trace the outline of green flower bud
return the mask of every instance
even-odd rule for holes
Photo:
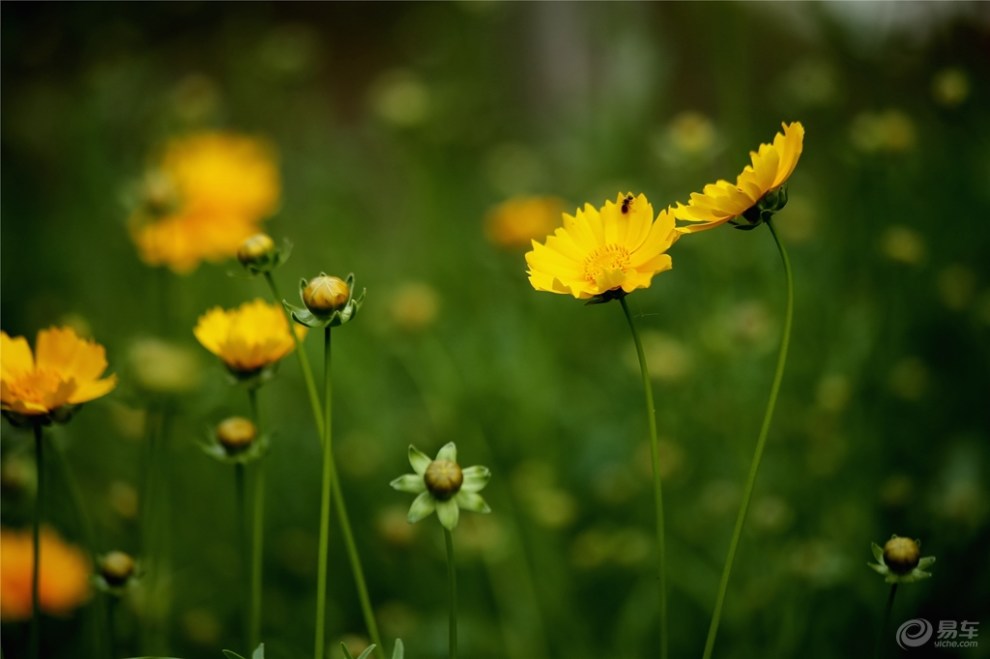
[[[254,423],[245,418],[236,416],[225,419],[216,427],[216,439],[221,444],[228,455],[234,455],[243,452],[253,444],[257,437],[257,429]]]
[[[902,575],[910,573],[919,564],[920,556],[920,544],[915,540],[903,537],[894,536],[884,544],[883,553],[883,562],[894,573]]]
[[[326,316],[343,309],[350,299],[350,289],[347,283],[336,276],[321,275],[309,281],[302,292],[303,301],[309,311],[317,316]]]
[[[424,474],[424,482],[427,488],[435,498],[441,501],[447,501],[459,492],[463,483],[463,473],[459,465],[455,461],[440,459],[430,463]]]
[[[100,575],[110,587],[116,588],[125,585],[134,573],[135,569],[135,561],[131,556],[121,551],[111,551],[100,559],[99,565]]]
[[[267,234],[259,233],[251,236],[244,240],[237,252],[237,258],[240,263],[245,266],[259,266],[264,265],[275,255],[276,249],[274,241]]]

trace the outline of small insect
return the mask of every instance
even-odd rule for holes
[[[634,198],[631,194],[628,194],[623,200],[621,204],[621,210],[620,208],[622,214],[628,214],[631,204]]]

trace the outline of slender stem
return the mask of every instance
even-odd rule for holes
[[[32,604],[32,616],[30,628],[29,658],[38,659],[40,647],[40,603],[39,599],[40,565],[41,554],[40,547],[40,526],[44,494],[45,474],[43,459],[43,437],[41,423],[36,421],[33,425],[35,440],[35,460],[37,487],[32,532],[32,578],[31,582]]]
[[[332,451],[329,456],[325,454],[323,459],[330,459],[331,496],[335,510],[339,518],[364,620],[376,652],[381,659],[385,659],[384,646],[381,640],[368,592],[360,557],[354,538],[336,468]],[[290,331],[306,386],[312,413],[321,445],[325,445],[324,438],[325,426],[330,425],[324,422],[324,413],[308,356],[294,331]],[[271,273],[265,272],[265,278],[276,303],[281,304],[282,299]],[[294,323],[288,311],[283,308],[291,329]]]
[[[116,649],[115,619],[117,596],[108,593],[105,597],[106,605],[105,610],[107,630],[107,646],[109,659],[113,659],[117,656]]]
[[[254,548],[249,543],[249,537],[247,525],[246,500],[245,467],[243,463],[235,463],[234,468],[236,511],[236,538],[235,543],[240,561],[241,572],[243,580],[241,588],[249,591],[243,593],[242,606],[242,620],[241,620],[243,639],[246,649],[250,650],[251,634],[250,636],[252,591],[251,586],[253,573],[251,567],[253,558],[246,558],[244,550],[249,547]]]
[[[449,621],[449,659],[456,659],[457,653],[457,595],[455,562],[452,535],[451,531],[444,527],[443,529],[445,541],[448,567],[450,616]]]
[[[659,627],[660,641],[660,656],[664,659],[668,656],[667,596],[666,591],[664,519],[661,480],[659,469],[659,456],[656,415],[651,380],[643,347],[624,295],[623,295],[619,300],[630,329],[635,344],[641,372],[649,426],[656,526],[658,599],[660,623]]]
[[[310,363],[301,343],[294,329],[295,325],[289,313],[282,304],[282,298],[279,292],[275,281],[270,272],[265,272],[264,276],[274,299],[275,303],[282,307],[287,320],[290,334],[294,343],[295,352],[299,360],[300,366],[305,382],[310,403],[314,416],[318,421],[318,434],[321,440],[323,436],[322,421],[322,414],[319,397]]]
[[[783,264],[786,281],[786,306],[784,323],[776,367],[760,432],[757,441],[742,499],[721,578],[719,588],[703,655],[704,659],[709,659],[712,654],[734,560],[748,511],[779,392],[787,358],[793,319],[794,293],[793,276],[788,255],[771,222],[767,221],[767,225],[776,244]]]
[[[879,659],[882,655],[882,641],[886,633],[893,606],[893,604],[898,584],[893,583],[889,592],[881,625],[877,638],[874,655],[875,659]]]
[[[318,562],[318,584],[316,618],[315,624],[316,628],[314,655],[315,659],[323,659],[325,647],[325,632],[327,577],[327,559],[329,539],[329,523],[331,496],[331,482],[333,478],[332,441],[331,335],[331,329],[328,325],[324,330],[324,393],[325,397],[323,409],[325,414],[323,422],[323,468],[322,475],[320,525]]]
[[[265,490],[265,460],[257,460],[254,487],[251,566],[251,587],[248,653],[259,645],[261,632],[263,577],[263,542]],[[261,423],[257,399],[257,388],[251,387],[248,391],[252,419],[257,429],[261,433]]]

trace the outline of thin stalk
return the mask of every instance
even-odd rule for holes
[[[328,325],[324,330],[324,382],[323,459],[318,566],[318,587],[315,625],[316,629],[314,655],[315,659],[323,659],[325,647],[325,637],[327,577],[327,559],[329,539],[329,525],[331,494],[331,482],[333,478],[332,443],[331,333],[331,329]]]
[[[456,659],[457,653],[457,595],[455,562],[452,535],[451,531],[444,527],[443,529],[445,541],[448,567],[449,593],[450,616],[449,619],[449,659]]]
[[[33,546],[32,551],[32,578],[31,582],[32,602],[32,615],[30,629],[29,656],[33,659],[39,659],[40,641],[40,607],[39,594],[40,572],[40,526],[45,482],[43,457],[43,440],[42,427],[38,421],[33,424],[35,443],[35,461],[37,486],[32,531]]]
[[[880,659],[882,655],[882,642],[888,626],[898,585],[897,583],[893,583],[889,592],[884,613],[876,642],[874,655],[875,659]]]
[[[640,367],[649,426],[656,526],[658,599],[660,623],[659,628],[660,640],[660,657],[664,659],[668,657],[668,641],[666,576],[665,563],[666,559],[664,521],[661,479],[659,469],[659,454],[656,415],[651,380],[643,347],[625,297],[621,296],[619,300],[630,329],[635,345]]]
[[[263,563],[263,543],[265,488],[265,460],[257,460],[254,488],[251,567],[251,602],[249,628],[249,652],[260,644],[261,631]],[[260,433],[261,423],[257,399],[257,388],[251,387],[248,391],[252,420]]]
[[[724,567],[703,655],[704,659],[710,659],[713,651],[732,568],[751,500],[762,457],[766,443],[786,364],[793,319],[794,293],[792,270],[788,255],[771,222],[767,221],[767,225],[778,249],[783,265],[786,281],[786,303],[785,318],[776,367],[764,416],[754,453]]]
[[[105,597],[106,604],[105,611],[106,619],[108,656],[112,659],[117,656],[116,647],[115,619],[117,596],[108,593]]]
[[[330,461],[331,498],[340,522],[365,624],[372,642],[375,646],[375,652],[381,659],[385,659],[384,645],[381,640],[368,592],[360,557],[350,523],[332,452],[323,456]],[[312,370],[307,354],[293,329],[294,323],[288,311],[283,307],[306,386],[312,413],[321,445],[326,446],[324,439],[325,428],[330,424],[324,422],[324,415]],[[265,272],[265,279],[276,303],[281,304],[282,299],[271,273]]]
[[[236,511],[236,545],[238,549],[237,553],[240,558],[241,573],[243,577],[243,584],[240,588],[248,590],[242,600],[242,617],[241,621],[243,638],[246,648],[250,651],[251,645],[251,614],[250,603],[252,602],[250,588],[252,581],[251,559],[245,557],[244,548],[249,547],[249,536],[247,526],[245,472],[245,467],[243,463],[235,463],[234,468]]]

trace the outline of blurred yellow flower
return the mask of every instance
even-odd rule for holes
[[[80,338],[72,328],[54,328],[38,331],[35,355],[24,337],[11,338],[6,332],[0,333],[0,351],[2,358],[0,365],[0,396],[4,412],[31,417],[49,414],[64,406],[80,404],[103,396],[116,386],[116,374],[100,379],[107,366],[104,347],[90,340]]]
[[[150,265],[164,265],[179,273],[186,273],[196,268],[202,260],[217,261],[235,256],[244,239],[258,232],[258,224],[277,209],[280,193],[280,183],[274,149],[265,141],[241,135],[206,132],[177,138],[168,143],[145,183],[143,205],[130,219],[131,233],[143,261]]]
[[[52,615],[64,616],[80,606],[88,599],[90,592],[91,565],[85,554],[76,547],[66,543],[53,529],[42,527],[40,538],[39,604],[42,611]],[[15,621],[31,619],[32,611],[33,538],[29,530],[21,531],[0,528],[0,620]]]
[[[570,295],[579,299],[589,299],[601,296],[606,298],[650,286],[654,274],[672,269],[671,257],[665,253],[679,237],[674,227],[674,216],[665,209],[654,219],[652,206],[642,194],[636,197],[619,193],[615,202],[607,202],[599,210],[588,204],[573,215],[563,214],[564,226],[557,229],[543,244],[533,241],[533,249],[525,255],[530,283],[537,290]]]
[[[294,344],[284,312],[280,305],[257,299],[232,310],[225,310],[215,306],[200,317],[194,331],[195,336],[204,347],[222,360],[230,371],[238,375],[249,375],[275,363],[292,351]],[[300,327],[296,329],[297,335],[303,335],[306,328]]]
[[[772,144],[761,144],[758,151],[750,152],[751,164],[746,166],[734,184],[725,180],[719,180],[715,183],[706,185],[701,193],[692,193],[688,205],[678,203],[672,212],[677,219],[700,224],[678,227],[678,232],[691,233],[713,228],[743,215],[756,206],[765,196],[785,183],[793,172],[803,150],[804,129],[800,121],[789,124],[782,124],[783,132],[777,133]]]
[[[497,246],[509,248],[522,248],[530,245],[531,241],[545,236],[554,230],[564,209],[564,201],[554,197],[515,197],[498,205],[487,214],[485,221],[485,233],[488,240]]]

